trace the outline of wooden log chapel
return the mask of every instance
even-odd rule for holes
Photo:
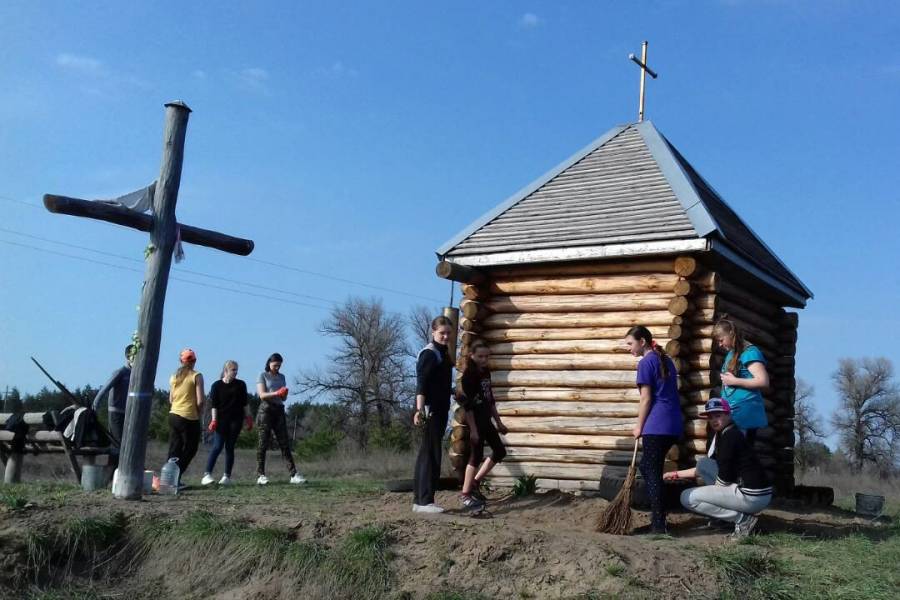
[[[780,491],[793,488],[793,407],[798,314],[787,309],[803,308],[812,294],[648,120],[614,128],[470,225],[438,249],[438,275],[462,283],[459,356],[477,337],[486,340],[492,351],[491,366],[498,409],[508,427],[508,458],[492,472],[494,484],[509,485],[521,475],[535,475],[539,488],[600,489],[602,480],[623,478],[630,460],[639,395],[635,385],[636,362],[623,345],[624,334],[631,325],[645,324],[673,358],[678,369],[686,427],[683,442],[669,454],[669,468],[692,465],[696,457],[706,453],[706,422],[698,417],[699,406],[720,392],[719,372],[725,355],[712,340],[713,323],[727,313],[767,358],[772,385],[764,395],[769,427],[760,431],[756,442],[760,457]]]

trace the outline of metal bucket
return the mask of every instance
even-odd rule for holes
[[[856,505],[855,512],[861,515],[873,517],[878,517],[883,513],[885,496],[859,493],[855,494]]]
[[[108,478],[107,470],[105,466],[99,465],[91,465],[87,464],[82,466],[81,481],[81,485],[83,490],[88,492],[103,488],[106,486]]]

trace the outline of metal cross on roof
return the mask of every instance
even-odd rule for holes
[[[640,60],[633,53],[629,55],[629,59],[641,67],[638,122],[642,122],[644,117],[645,91],[645,82],[646,74],[649,74],[652,78],[656,79],[658,75],[647,65],[647,61],[648,41],[642,42],[642,55]]]

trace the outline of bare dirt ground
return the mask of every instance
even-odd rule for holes
[[[703,529],[704,519],[683,512],[669,515],[671,537],[643,535],[613,536],[593,532],[593,520],[606,503],[603,499],[554,491],[516,498],[500,488],[489,493],[491,518],[474,518],[460,510],[456,492],[439,492],[436,501],[449,509],[445,514],[424,516],[411,513],[411,494],[385,492],[369,468],[350,465],[304,465],[310,483],[301,487],[288,485],[275,456],[273,483],[263,489],[251,483],[252,453],[245,452],[241,458],[242,483],[229,488],[195,486],[177,497],[150,496],[139,502],[119,502],[103,491],[87,493],[72,488],[50,487],[41,497],[29,496],[29,506],[16,510],[0,507],[0,572],[14,567],[21,559],[26,531],[38,531],[73,515],[102,517],[121,510],[131,522],[152,516],[180,519],[195,511],[206,511],[254,526],[293,530],[298,540],[313,540],[327,544],[360,527],[377,524],[389,531],[393,582],[390,597],[407,598],[446,597],[526,598],[619,597],[676,598],[714,598],[722,595],[717,576],[705,560],[706,553],[725,545],[725,532]],[[870,524],[849,512],[833,508],[811,511],[780,505],[764,512],[759,526],[762,536],[775,532],[791,532],[827,540],[870,530]],[[635,511],[635,528],[650,524],[647,512]],[[402,462],[392,467],[383,458],[379,468],[400,475]],[[249,597],[231,589],[218,597]],[[338,475],[325,478],[326,471],[336,471]],[[448,596],[450,590],[460,590],[460,595]]]

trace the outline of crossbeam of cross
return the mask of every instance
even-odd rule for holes
[[[641,68],[640,88],[639,97],[639,107],[638,122],[642,122],[644,118],[645,94],[645,85],[646,75],[648,74],[655,79],[659,76],[647,65],[648,41],[642,42],[642,54],[641,59],[637,59],[633,53],[627,57]]]

